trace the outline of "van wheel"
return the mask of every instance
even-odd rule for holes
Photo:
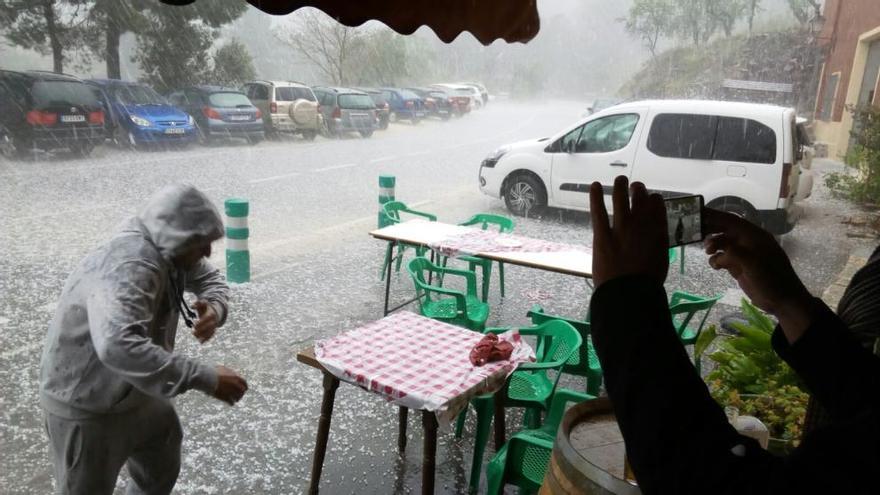
[[[372,136],[373,132],[373,130],[362,130],[364,131],[359,131],[359,133],[362,137],[363,138],[368,138]]]
[[[520,174],[507,180],[504,192],[504,197],[505,203],[509,211],[518,216],[527,216],[531,212],[536,211],[546,205],[546,194],[543,186],[538,179],[530,175]]]
[[[745,219],[754,224],[759,225],[759,220],[757,212],[749,203],[739,199],[733,198],[720,198],[709,203],[707,207],[727,212]]]

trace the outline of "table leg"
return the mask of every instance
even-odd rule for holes
[[[494,402],[494,426],[495,428],[494,443],[495,450],[498,451],[505,442],[506,428],[504,401],[503,399],[505,395],[496,394]]]
[[[430,262],[435,265],[435,253],[433,249],[431,249],[430,252]],[[429,271],[428,278],[428,283],[430,286],[433,282],[433,271]]]
[[[336,389],[338,388],[339,380],[331,374],[325,372],[323,376],[323,397],[312,466],[309,490],[309,494],[318,494],[320,480],[328,439]]]
[[[392,268],[395,260],[392,258],[389,262],[385,273],[386,279],[385,295],[384,306],[384,311],[383,316],[387,316],[389,313],[389,309],[388,307],[389,303],[390,291]],[[399,244],[395,241],[390,246],[391,252],[393,253],[395,247]]]
[[[407,442],[407,428],[408,408],[401,406],[399,408],[399,428],[398,447],[400,455],[404,454]]]
[[[422,419],[424,434],[424,439],[422,471],[422,495],[434,494],[435,474],[435,462],[438,424],[434,412],[422,411]]]

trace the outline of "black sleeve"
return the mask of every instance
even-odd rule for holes
[[[664,289],[649,277],[631,276],[608,281],[598,288],[591,301],[592,337],[603,369],[606,388],[626,443],[627,456],[644,494],[732,493],[760,493],[770,489],[770,474],[781,461],[761,449],[755,441],[739,435],[729,423],[722,409],[711,397],[705,384],[696,372],[674,330]]]
[[[847,420],[866,413],[877,413],[880,409],[880,359],[859,344],[850,333],[841,319],[819,300],[815,300],[811,326],[794,344],[789,344],[779,326],[773,334],[772,343],[777,354],[790,365],[803,380],[810,392],[829,413],[833,421]]]

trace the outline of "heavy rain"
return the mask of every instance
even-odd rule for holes
[[[850,129],[870,131],[855,109],[875,101],[880,41],[864,50],[864,76],[850,65],[829,74],[839,16],[860,17],[832,0],[536,0],[541,30],[527,43],[496,40],[484,45],[467,31],[446,44],[427,26],[402,35],[375,19],[351,28],[313,7],[275,16],[241,0],[199,0],[181,7],[150,0],[0,0],[0,453],[0,494],[45,494],[57,489],[40,389],[41,357],[65,282],[88,254],[112,238],[163,186],[191,183],[218,207],[228,231],[212,248],[209,262],[230,280],[229,318],[204,345],[180,323],[173,353],[237,371],[250,387],[234,407],[194,390],[172,399],[184,432],[175,494],[283,494],[308,492],[322,406],[322,372],[297,361],[297,352],[384,317],[386,241],[368,234],[383,225],[383,195],[447,224],[460,224],[480,213],[513,219],[512,239],[540,239],[548,254],[558,242],[590,252],[593,240],[586,188],[595,180],[609,187],[621,173],[667,196],[699,194],[708,206],[725,209],[772,230],[810,291],[834,307],[853,272],[866,261],[877,241],[878,161],[875,120],[873,141],[848,136]],[[398,408],[383,397],[343,382],[337,393],[319,487],[326,494],[419,493],[424,480],[422,415],[410,411],[406,452],[398,450]],[[489,283],[485,327],[528,327],[533,306],[577,320],[587,319],[593,285],[588,277],[514,261],[505,263],[502,289],[495,261]],[[742,291],[728,273],[711,269],[701,243],[671,248],[665,289],[717,300],[690,325],[719,337],[703,351],[701,374],[710,386],[722,387],[713,354],[744,320]],[[437,437],[435,493],[468,493],[477,424],[472,408],[460,438],[442,421]],[[399,269],[390,267],[390,306],[401,304],[417,295],[409,264],[421,251],[409,245]],[[227,233],[242,225],[223,206],[236,197],[248,202],[246,243]],[[770,431],[795,446],[803,414]],[[490,440],[475,490],[487,491],[486,467],[497,451]],[[246,273],[227,264],[244,245],[250,254]],[[507,435],[523,427],[523,410],[508,410]],[[584,391],[584,377],[564,374],[558,386]],[[122,468],[113,493],[123,493],[132,476]],[[465,269],[469,263],[451,256],[448,265]],[[875,10],[865,30],[880,26]],[[806,408],[806,391],[791,400]],[[875,85],[862,93],[861,78]],[[394,177],[391,191],[380,177]],[[446,289],[466,290],[452,280]],[[419,314],[418,302],[403,308]]]

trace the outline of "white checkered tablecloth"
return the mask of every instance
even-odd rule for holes
[[[384,397],[394,404],[408,408],[436,412],[440,424],[449,424],[473,396],[497,391],[519,363],[534,360],[534,352],[515,329],[498,336],[514,344],[514,350],[509,360],[474,367],[469,360],[470,350],[483,338],[483,334],[404,311],[400,311],[381,319],[315,344],[315,357],[328,371],[341,380],[354,384]]]

